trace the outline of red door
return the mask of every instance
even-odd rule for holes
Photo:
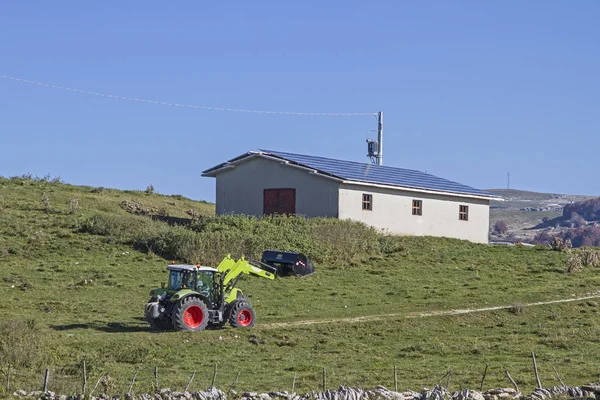
[[[264,215],[279,214],[284,214],[291,215],[295,214],[295,189],[264,189]]]

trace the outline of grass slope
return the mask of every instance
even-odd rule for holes
[[[125,392],[136,369],[140,369],[135,392],[152,390],[154,366],[158,367],[161,386],[182,390],[193,371],[198,371],[192,389],[209,386],[214,362],[218,364],[217,386],[228,389],[239,371],[238,390],[289,390],[295,373],[297,393],[320,387],[322,368],[326,368],[330,388],[337,385],[392,386],[393,365],[398,365],[399,387],[416,389],[435,384],[449,368],[454,370],[451,388],[478,388],[485,363],[490,365],[485,387],[510,386],[503,373],[508,370],[524,390],[536,386],[529,356],[535,350],[544,384],[556,384],[551,366],[555,366],[569,385],[596,381],[600,356],[598,303],[590,301],[525,308],[521,314],[504,310],[476,314],[419,318],[391,317],[378,322],[328,324],[272,328],[270,323],[506,305],[565,298],[598,291],[599,271],[590,269],[578,274],[565,274],[565,255],[542,248],[496,247],[446,239],[399,237],[401,248],[387,254],[373,251],[349,262],[326,261],[317,265],[317,274],[301,279],[264,280],[245,276],[239,286],[249,295],[258,315],[257,327],[247,330],[213,330],[197,333],[178,332],[150,333],[141,316],[150,289],[166,279],[164,271],[167,260],[135,249],[111,237],[80,232],[82,222],[99,213],[130,216],[118,206],[122,200],[137,201],[153,207],[168,207],[169,215],[184,218],[188,209],[211,215],[212,205],[159,195],[111,190],[93,194],[93,188],[27,180],[0,180],[0,328],[0,367],[4,371],[9,360],[13,365],[12,387],[39,388],[45,367],[51,367],[50,389],[70,394],[80,387],[80,362],[86,359],[91,383],[104,371],[113,378],[106,384],[115,391]],[[80,198],[77,213],[70,214],[67,206],[72,196]],[[40,202],[42,191],[49,196],[52,209],[48,214]]]

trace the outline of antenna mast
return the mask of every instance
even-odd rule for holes
[[[383,112],[378,112],[378,146],[377,161],[377,165],[383,165],[382,158],[383,160],[383,143],[382,145],[383,137]]]
[[[368,149],[368,156],[373,164],[382,165],[383,151],[383,147],[382,143],[383,139],[383,112],[378,112],[378,139],[379,140],[375,141],[371,139],[367,139]]]

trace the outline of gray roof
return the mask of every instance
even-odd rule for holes
[[[491,198],[498,198],[500,197],[491,193],[425,173],[421,171],[349,161],[292,153],[268,150],[261,150],[257,152],[249,152],[226,162],[218,165],[203,172],[203,176],[214,176],[217,171],[232,165],[249,157],[262,156],[280,159],[289,163],[314,170],[321,174],[346,181],[395,186],[400,188],[417,189],[452,193]]]
[[[176,271],[207,271],[218,272],[218,270],[212,267],[201,266],[199,267],[195,265],[179,264],[171,264],[167,266],[168,271],[169,270]]]

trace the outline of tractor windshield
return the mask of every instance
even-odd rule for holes
[[[195,285],[194,278],[194,274],[187,271],[170,271],[169,285],[169,289],[176,291],[180,290],[183,288],[187,288],[194,289]]]

